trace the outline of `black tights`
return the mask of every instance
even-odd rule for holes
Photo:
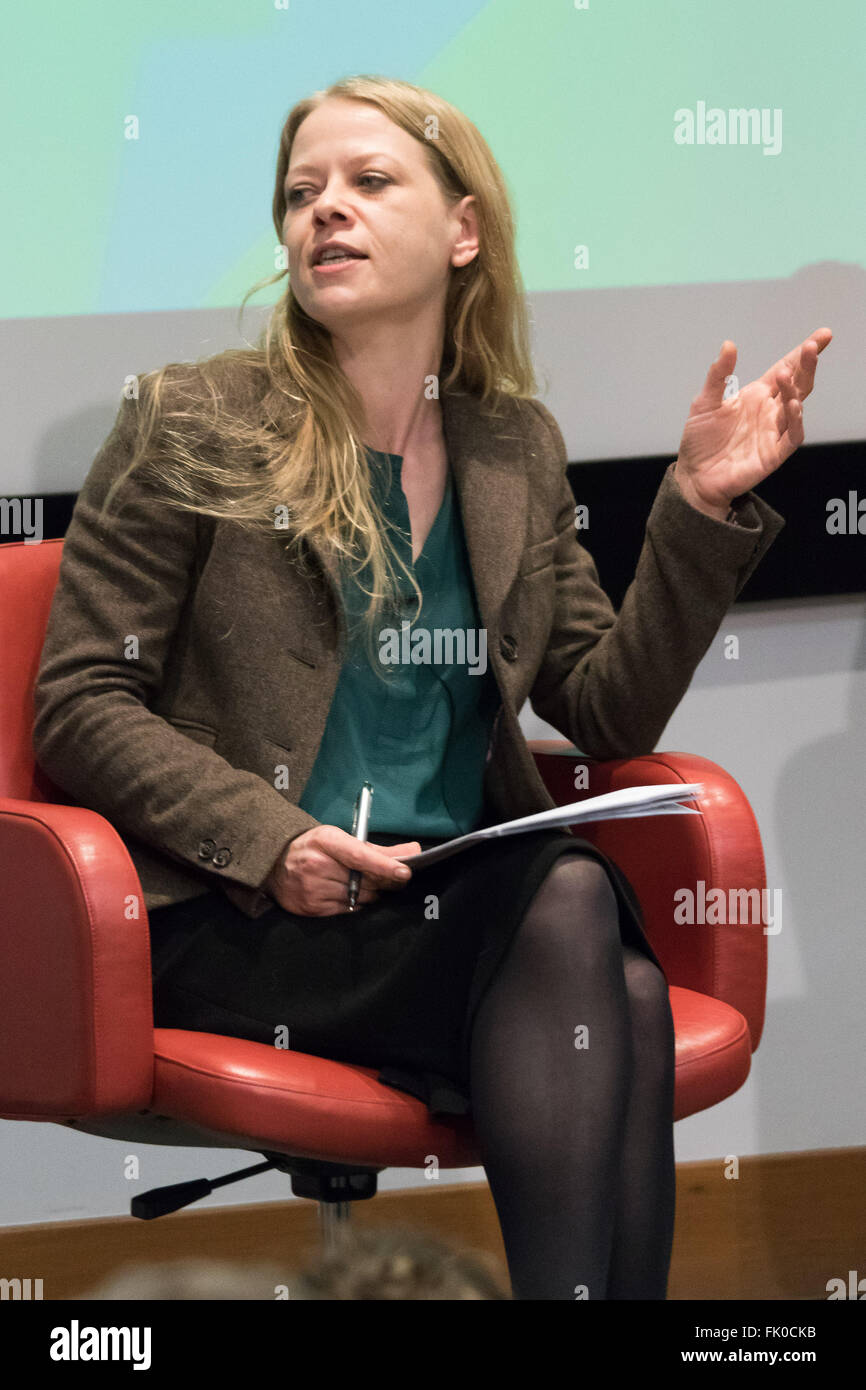
[[[515,1299],[665,1299],[673,1236],[675,1193],[673,1130],[674,1038],[666,979],[650,959],[621,939],[616,898],[605,869],[590,856],[568,853],[557,860],[536,894],[476,1013],[471,1040],[471,1092],[474,1129],[501,1226]]]

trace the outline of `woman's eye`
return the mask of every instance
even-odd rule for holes
[[[377,174],[367,173],[359,176],[358,182],[363,184],[367,181],[372,180],[374,184],[382,185],[391,181],[385,176]],[[300,195],[306,191],[310,186],[306,185],[294,186],[288,193],[287,198],[287,205],[291,205],[297,202]]]

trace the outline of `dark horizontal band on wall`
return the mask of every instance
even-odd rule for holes
[[[743,588],[737,601],[760,601],[866,592],[866,445],[862,442],[804,445],[753,490],[787,521]],[[579,536],[595,560],[601,584],[618,609],[633,577],[643,541],[646,521],[665,471],[676,455],[660,457],[620,459],[569,465],[569,477],[576,502],[587,506],[589,526]],[[827,530],[830,499],[841,499],[848,522],[853,518],[853,531],[834,535]],[[857,500],[862,499],[862,511],[857,514]],[[863,531],[856,531],[858,514]]]
[[[764,480],[755,491],[784,517],[787,523],[740,593],[740,602],[866,592],[866,442],[803,445],[781,468]],[[588,508],[588,524],[579,537],[595,559],[601,584],[617,609],[634,575],[643,540],[645,524],[663,475],[673,455],[655,457],[618,459],[569,464],[569,477],[576,501]],[[76,493],[42,495],[42,537],[48,540],[64,536],[76,501]],[[848,529],[837,535],[828,531],[829,504],[837,498]],[[9,530],[11,508],[5,508],[0,520],[8,522],[0,542],[22,541],[26,536]],[[858,510],[859,499],[863,499],[862,515]]]

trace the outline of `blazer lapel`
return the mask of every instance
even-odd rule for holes
[[[442,397],[443,430],[460,506],[467,548],[482,624],[491,632],[496,629],[502,604],[514,581],[525,544],[529,493],[526,462],[514,429],[508,434],[509,410],[499,422],[481,415],[478,399],[467,394],[445,392]]]
[[[526,538],[529,491],[526,462],[520,448],[520,440],[501,427],[509,425],[509,410],[499,422],[481,415],[478,399],[464,392],[445,391],[441,397],[445,443],[457,493],[482,626],[494,632],[503,601],[515,579]],[[317,540],[309,540],[309,548],[316,557],[329,584],[340,620],[340,648],[346,636],[339,598],[338,569],[335,557]]]

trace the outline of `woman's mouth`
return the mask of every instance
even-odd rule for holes
[[[344,269],[348,266],[360,263],[368,257],[344,254],[337,257],[331,258],[313,265],[312,270],[317,273],[335,273]]]

